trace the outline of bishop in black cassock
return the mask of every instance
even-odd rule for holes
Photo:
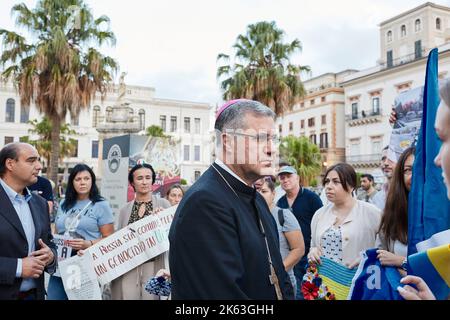
[[[264,199],[256,190],[239,180],[215,162],[188,191],[177,209],[169,234],[170,245],[169,260],[172,279],[172,299],[250,299],[277,300],[275,287],[271,282],[271,274],[264,232],[266,237],[272,261],[284,299],[293,299],[293,289],[283,265],[280,253],[276,225]],[[263,228],[259,227],[261,218]]]

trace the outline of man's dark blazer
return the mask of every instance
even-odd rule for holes
[[[18,215],[2,185],[0,185],[0,300],[13,300],[17,299],[22,281],[22,278],[16,278],[17,259],[28,257],[28,245],[25,233]],[[35,228],[35,250],[41,249],[37,239],[40,239],[49,246],[52,250],[56,260],[57,259],[56,248],[52,240],[48,210],[48,203],[41,197],[32,193],[32,197],[28,202],[33,219]],[[45,299],[44,276],[44,272],[40,278],[36,279],[37,287],[37,299]],[[55,260],[51,265],[47,266],[46,271],[52,274],[55,270],[56,266]]]

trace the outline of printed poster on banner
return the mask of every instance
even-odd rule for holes
[[[92,257],[89,255],[80,256],[74,256],[61,262],[59,266],[64,288],[69,300],[102,300],[102,292],[95,273],[92,267]]]
[[[57,250],[58,267],[53,275],[59,277],[60,277],[60,275],[59,266],[62,261],[67,259],[71,257],[72,252],[72,248],[73,247],[69,246],[68,241],[73,239],[72,237],[63,235],[55,234],[53,236],[53,241],[56,246]]]
[[[155,183],[153,185],[153,194],[165,197],[167,190],[174,184],[179,184],[181,180],[180,175],[180,168],[181,158],[180,160],[181,147],[179,141],[171,137],[136,136],[131,136],[129,163],[130,168],[136,165],[137,161],[143,160],[154,168],[156,175]]]
[[[397,96],[394,103],[394,108],[397,116],[397,120],[394,125],[391,135],[388,154],[388,158],[397,163],[401,154],[409,147],[416,144],[421,124],[423,109],[423,97],[424,87],[423,86],[404,92]]]

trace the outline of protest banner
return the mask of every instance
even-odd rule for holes
[[[93,267],[101,284],[106,284],[147,261],[163,253],[169,249],[168,233],[176,209],[172,207],[157,214],[146,217],[122,229],[105,239],[90,247],[86,254],[90,254],[93,261]]]
[[[79,295],[84,292],[90,296],[94,296],[92,291],[92,287],[106,284],[126,273],[147,261],[165,252],[169,249],[168,233],[176,210],[176,206],[162,211],[155,215],[151,215],[127,226],[95,244],[85,251],[82,258],[75,256],[68,260],[63,261],[61,265],[61,274],[65,288],[67,283],[73,286],[74,270],[85,274],[80,276],[80,280],[74,281],[82,287],[77,289],[72,297],[79,300]],[[81,299],[88,299],[86,296]]]

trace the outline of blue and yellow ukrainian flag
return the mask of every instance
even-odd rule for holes
[[[421,277],[427,284],[435,295],[437,299],[446,299],[450,292],[450,244],[446,244],[441,246],[429,249],[423,252],[417,253],[408,257],[408,264],[411,272],[407,272],[410,274]]]
[[[428,56],[425,83],[423,103],[423,113],[421,127],[416,148],[411,187],[408,203],[408,256],[417,252],[416,244],[428,239],[437,233],[446,230],[450,228],[450,202],[447,198],[447,192],[442,177],[442,169],[437,167],[433,162],[438,153],[441,146],[441,142],[438,137],[435,131],[434,126],[437,110],[440,102],[438,76],[438,49],[433,49]]]
[[[321,257],[322,264],[318,266],[318,272],[322,280],[322,281],[335,296],[337,300],[346,300],[349,294],[350,289],[352,284],[352,280],[356,273],[356,269],[350,269],[325,257]]]

